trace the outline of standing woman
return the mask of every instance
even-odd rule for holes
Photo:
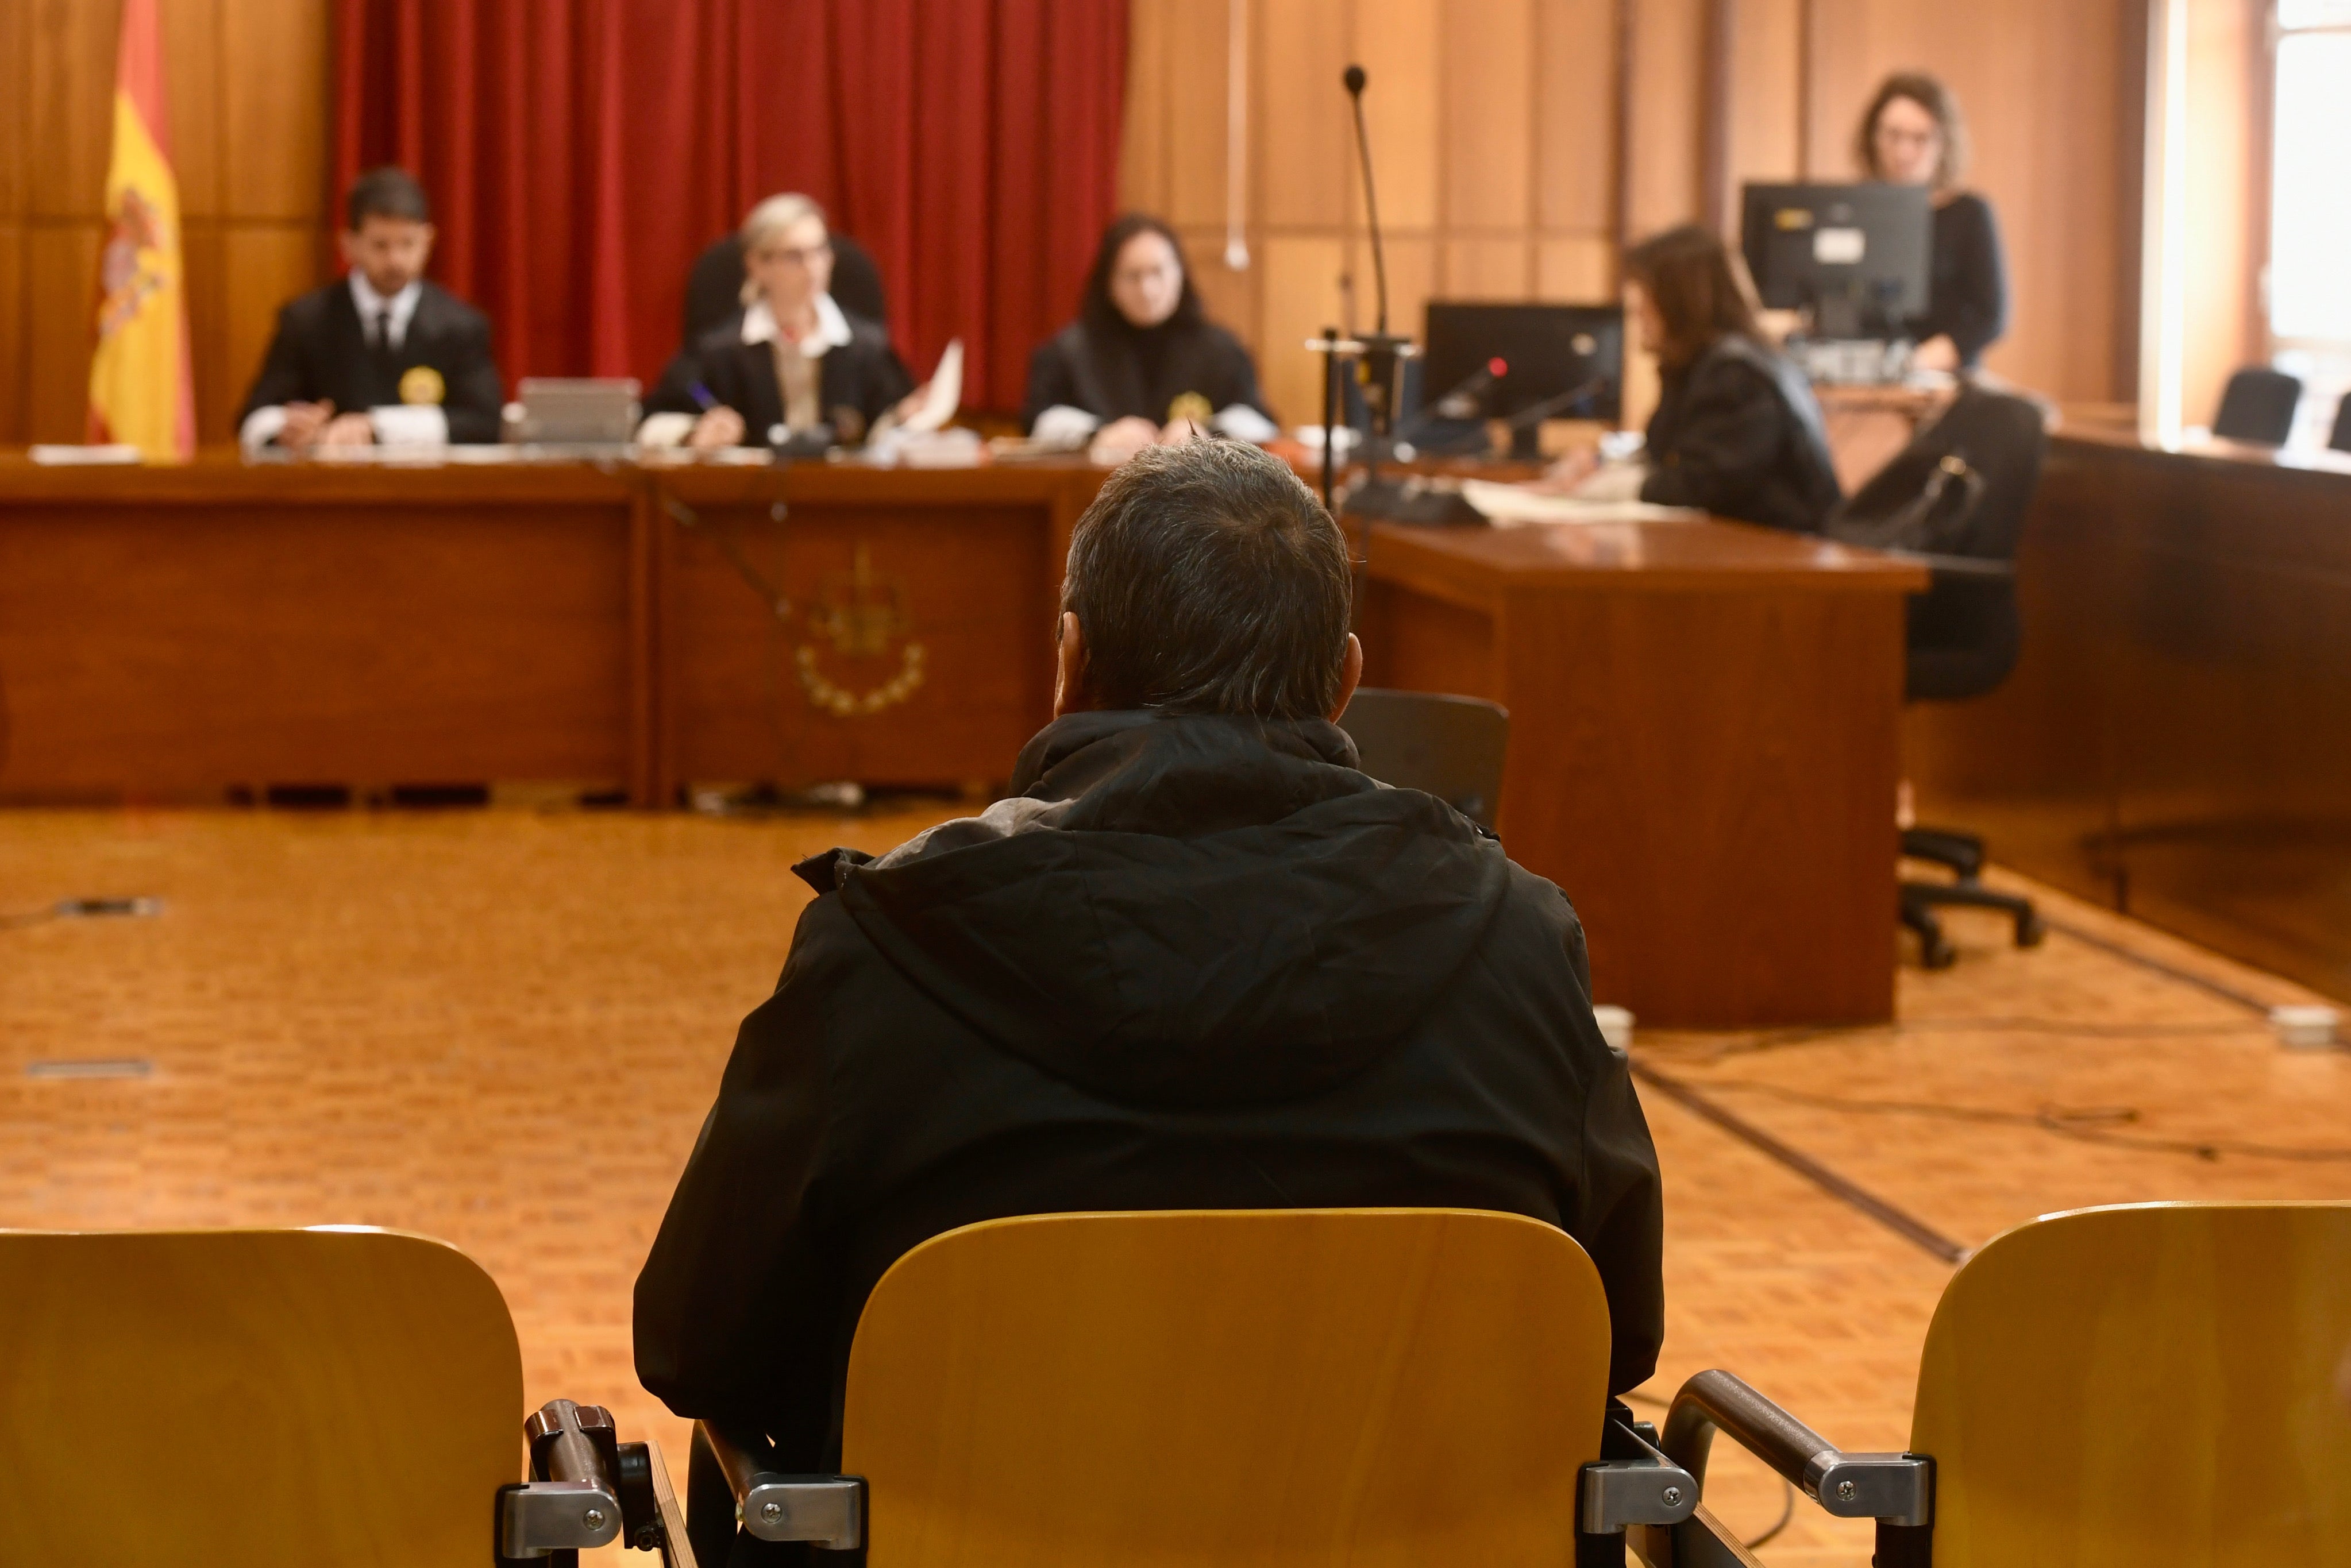
[[[1983,350],[2001,337],[2006,325],[2006,291],[2001,250],[1992,210],[1981,196],[1959,187],[1968,155],[1967,130],[1956,99],[1937,77],[1907,71],[1890,76],[1879,86],[1858,128],[1855,153],[1863,171],[1878,181],[1930,187],[1933,207],[1930,286],[1928,310],[1907,324],[1919,367],[1957,371],[1978,368]]]
[[[1661,389],[1636,472],[1640,500],[1689,507],[1792,532],[1818,532],[1841,496],[1818,405],[1802,372],[1762,337],[1750,286],[1719,236],[1702,225],[1687,224],[1657,234],[1631,248],[1625,259],[1626,306],[1643,345],[1658,358]],[[1621,471],[1599,472],[1595,454],[1581,452],[1568,454],[1547,474],[1546,488],[1622,494]]]
[[[1257,442],[1278,432],[1265,409],[1249,349],[1231,333],[1208,319],[1174,231],[1156,217],[1133,213],[1113,221],[1102,236],[1075,321],[1034,350],[1022,422],[1039,440],[1073,446],[1091,440],[1098,457],[1120,459],[1146,445],[1186,439],[1196,430]]]

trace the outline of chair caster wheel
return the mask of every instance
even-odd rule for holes
[[[2017,919],[2014,933],[2014,945],[2021,949],[2035,948],[2042,945],[2047,934],[2047,925],[2035,914],[2029,912]]]
[[[1945,970],[1953,966],[1957,957],[1956,950],[1947,941],[1938,937],[1922,939],[1920,955],[1922,966],[1930,971]]]

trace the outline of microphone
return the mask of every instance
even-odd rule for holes
[[[1343,84],[1351,97],[1361,171],[1365,192],[1368,225],[1375,274],[1376,296],[1376,332],[1384,337],[1388,331],[1388,301],[1384,258],[1383,238],[1377,211],[1371,156],[1363,99],[1368,78],[1361,65],[1351,64],[1343,75]]]
[[[1479,397],[1509,374],[1508,361],[1497,355],[1437,399],[1426,400],[1420,410],[1396,426],[1393,438],[1400,442],[1413,438],[1437,420],[1472,420],[1478,416]]]

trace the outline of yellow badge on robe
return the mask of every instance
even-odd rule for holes
[[[1197,391],[1186,391],[1176,396],[1169,404],[1167,422],[1171,424],[1191,423],[1206,427],[1213,417],[1214,410],[1208,399]]]
[[[415,366],[402,374],[398,386],[401,402],[413,406],[438,406],[445,401],[445,385],[443,376],[430,366]]]

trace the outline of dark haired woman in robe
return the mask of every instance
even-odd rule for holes
[[[1792,532],[1818,532],[1841,496],[1818,404],[1800,370],[1761,337],[1750,288],[1724,244],[1711,231],[1694,223],[1667,231],[1635,245],[1625,258],[1627,302],[1645,345],[1657,355],[1661,375],[1660,399],[1647,429],[1638,494],[1646,502],[1685,506]],[[1597,466],[1591,454],[1579,452],[1562,459],[1547,478],[1552,489],[1583,484]]]
[[[1207,319],[1176,234],[1157,218],[1130,213],[1106,229],[1086,286],[1079,318],[1034,351],[1022,417],[1024,426],[1040,441],[1073,447],[1090,442],[1098,459],[1117,460],[1155,442],[1186,440],[1196,431],[1261,442],[1278,433],[1259,391],[1256,369],[1247,349],[1233,334]]]

